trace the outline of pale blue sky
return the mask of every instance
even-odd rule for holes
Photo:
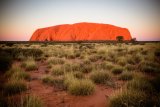
[[[69,24],[81,22],[86,22],[105,23],[127,28],[130,30],[132,36],[137,38],[137,40],[160,40],[160,11],[159,13],[160,8],[160,4],[159,0],[4,0],[0,5],[0,40],[29,40],[33,32],[38,28],[48,27],[60,24]]]

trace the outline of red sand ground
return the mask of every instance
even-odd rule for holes
[[[27,82],[29,88],[27,92],[24,93],[37,96],[44,102],[45,107],[107,107],[109,100],[109,98],[105,96],[110,96],[116,89],[113,88],[100,85],[96,85],[95,91],[93,95],[85,96],[75,96],[70,94],[65,91],[59,90],[57,89],[53,86],[49,86],[41,82],[40,78],[46,74],[45,72],[47,69],[47,65],[44,63],[39,62],[38,66],[39,66],[38,70],[28,72],[31,76],[32,80]],[[21,63],[18,62],[14,63],[14,66],[19,66],[20,64]],[[123,83],[120,81],[118,81],[118,83],[121,87]]]
[[[31,38],[30,37],[30,41],[65,41],[70,41],[87,40],[116,40],[116,37],[119,36],[123,36],[124,38],[124,40],[130,40],[131,38],[131,37],[130,33],[128,29],[115,26],[107,24],[90,23],[82,22],[84,23],[66,24],[60,25],[44,28],[37,29],[33,34]]]

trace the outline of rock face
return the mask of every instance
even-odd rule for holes
[[[30,39],[30,41],[72,41],[89,40],[116,40],[116,37],[119,36],[123,36],[124,38],[124,40],[130,40],[131,38],[131,37],[130,33],[128,29],[115,26],[107,24],[90,23],[82,22],[84,23],[66,24],[60,25],[44,28],[38,29],[35,31]]]

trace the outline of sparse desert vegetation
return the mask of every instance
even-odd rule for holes
[[[110,43],[106,42],[102,43],[59,43],[46,42],[42,43],[17,43],[9,44],[1,43],[0,46],[0,93],[0,106],[3,107],[46,107],[50,107],[57,106],[55,107],[67,106],[74,107],[76,104],[78,107],[83,106],[93,106],[97,107],[102,105],[108,107],[159,107],[160,95],[160,51],[160,43],[139,43],[141,42],[127,43],[123,42],[117,43]]]

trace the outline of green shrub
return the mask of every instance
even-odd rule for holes
[[[114,66],[113,70],[112,68],[112,73],[116,75],[119,74],[121,74],[123,71],[124,70],[123,67],[119,66]]]
[[[105,83],[109,80],[110,80],[110,76],[107,72],[101,71],[94,71],[96,72],[92,72],[92,74],[90,76],[91,80],[92,80],[96,83],[104,84]]]
[[[16,94],[27,90],[27,86],[25,82],[22,80],[9,80],[6,84],[5,82],[4,88],[5,94],[8,95]]]
[[[133,74],[129,72],[124,72],[120,75],[119,80],[132,80],[133,78]]]
[[[84,79],[80,80],[76,80],[72,82],[71,83],[68,88],[69,93],[73,94],[74,95],[89,95],[93,93],[94,91],[94,83],[93,85],[92,81]]]
[[[23,67],[28,71],[37,70],[38,69],[37,65],[35,61],[32,57],[30,57],[20,65]]]
[[[145,94],[145,93],[137,91],[131,90],[123,90],[123,91],[115,95],[111,96],[109,104],[109,107],[146,107],[150,105],[148,105],[147,96]]]

